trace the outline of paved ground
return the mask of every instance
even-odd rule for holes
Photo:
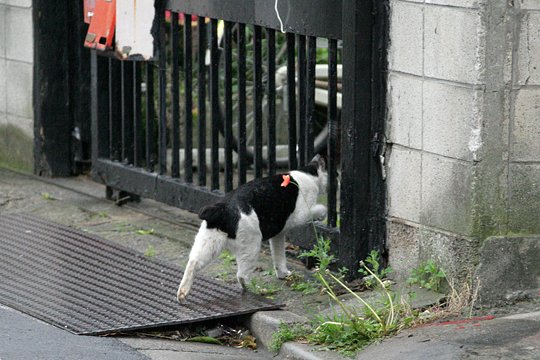
[[[45,180],[0,169],[0,214],[26,212],[57,222],[85,230],[141,252],[154,252],[154,256],[184,266],[199,221],[193,214],[147,200],[120,208],[104,199],[104,188],[84,178]],[[360,353],[357,359],[540,359],[540,302],[536,301],[490,310],[478,310],[478,317],[495,313],[495,319],[441,324],[407,330],[395,337],[371,346]],[[0,305],[0,360],[37,359],[202,359],[271,359],[273,355],[263,350],[236,349],[222,346],[149,338],[127,337],[99,337],[77,336]],[[265,248],[260,261],[261,270],[257,277],[257,287],[267,290],[266,295],[287,304],[287,310],[300,315],[306,315],[326,307],[326,299],[317,294],[307,295],[293,291],[290,285],[274,279],[271,270],[269,251]],[[316,359],[335,359],[339,357],[329,352],[314,352],[312,348],[302,344],[286,343],[277,358]],[[235,266],[223,258],[208,270],[208,274],[234,283]],[[268,315],[254,317],[250,325],[269,336],[273,330],[266,324],[278,321]],[[293,262],[292,269],[303,276],[308,273],[299,262]],[[282,312],[279,316],[291,318],[293,314]]]

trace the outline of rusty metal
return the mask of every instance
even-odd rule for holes
[[[260,297],[250,294],[242,295],[239,288],[211,279],[201,277],[196,279],[192,292],[184,305],[176,302],[176,288],[182,273],[180,268],[161,261],[150,259],[139,253],[94,235],[28,215],[27,214],[0,216],[0,303],[11,307],[76,334],[102,334],[176,325],[246,314],[261,310],[274,309],[278,306]]]

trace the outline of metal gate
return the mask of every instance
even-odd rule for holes
[[[93,177],[107,185],[109,196],[115,190],[127,195],[145,197],[193,211],[217,199],[227,192],[253,178],[301,167],[316,153],[325,152],[328,156],[329,182],[326,202],[329,210],[327,223],[318,225],[320,231],[330,237],[340,265],[349,267],[352,275],[371,248],[384,249],[384,194],[380,160],[383,111],[386,17],[387,1],[357,0],[313,0],[308,2],[257,0],[170,0],[156,2],[155,37],[157,41],[157,61],[121,61],[92,52],[91,59],[92,119],[92,155]],[[307,227],[293,235],[295,243],[309,248],[314,239],[311,228]]]

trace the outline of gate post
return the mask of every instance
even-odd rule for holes
[[[341,235],[338,241],[338,255],[341,264],[348,267],[350,277],[357,271],[360,260],[365,258],[369,251],[370,213],[370,182],[372,102],[372,55],[373,7],[372,0],[343,0],[342,15],[343,61],[343,81],[341,147],[342,160],[341,169]]]

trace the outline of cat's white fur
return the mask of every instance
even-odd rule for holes
[[[224,248],[228,248],[235,255],[238,266],[237,273],[237,278],[244,291],[256,266],[262,241],[258,217],[253,210],[249,215],[242,213],[238,225],[236,239],[229,239],[226,233],[214,228],[208,230],[206,221],[203,221],[194,242],[184,274],[178,289],[177,296],[178,301],[183,302],[190,291],[196,274],[209,264],[212,260],[216,259]],[[291,274],[287,267],[285,249],[285,233],[292,228],[305,224],[313,219],[317,220],[325,218],[327,210],[325,206],[317,203],[318,195],[325,191],[327,182],[326,172],[317,177],[300,171],[291,171],[290,174],[299,187],[299,191],[294,212],[289,217],[282,231],[270,240],[271,254],[277,277],[281,279]],[[297,186],[293,183],[288,186]]]

